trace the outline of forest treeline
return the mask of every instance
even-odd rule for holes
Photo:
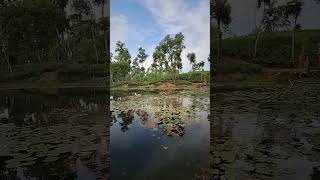
[[[198,61],[195,53],[193,52],[188,53],[186,57],[189,61],[192,68],[188,74],[185,73],[181,74],[181,71],[184,65],[182,61],[182,52],[186,47],[184,43],[185,36],[181,32],[174,35],[166,35],[159,43],[155,48],[151,56],[152,60],[152,64],[148,68],[144,66],[144,63],[150,55],[146,53],[146,49],[139,47],[137,57],[132,57],[128,49],[123,42],[119,41],[117,42],[114,54],[110,52],[111,58],[111,77],[112,83],[122,82],[129,81],[149,81],[170,80],[175,81],[179,79],[191,81],[202,81],[206,79],[208,80],[208,72],[202,72],[205,64],[203,60],[202,61]],[[200,73],[196,72],[200,70]]]
[[[23,66],[27,67],[34,64],[45,69],[47,63],[54,64],[106,64],[109,56],[109,18],[106,14],[106,2],[103,0],[2,0],[0,3],[0,44],[1,50],[0,55],[2,71],[10,72],[14,72],[15,67]]]

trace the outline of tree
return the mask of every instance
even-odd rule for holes
[[[192,71],[196,70],[195,69],[196,60],[196,56],[195,53],[189,53],[188,52],[187,57],[192,67]],[[191,77],[191,73],[189,73],[189,81]]]
[[[215,0],[211,3],[212,13],[212,18],[216,19],[216,26],[217,49],[216,62],[219,63],[220,59],[221,44],[222,38],[222,28],[227,29],[232,20],[231,17],[231,6],[228,2],[227,0]]]
[[[199,61],[201,62],[197,63],[197,67],[200,71],[201,68],[201,81],[203,81],[203,76],[202,71],[204,71],[204,69],[203,68],[205,63],[203,62],[205,61]]]
[[[60,3],[56,3],[56,1],[44,0],[33,1],[31,0],[26,0],[22,1],[7,1],[2,3],[0,11],[0,23],[2,36],[1,39],[2,50],[4,50],[8,60],[9,60],[12,65],[16,64],[33,63],[42,63],[48,61],[51,51],[58,41],[56,34],[59,33],[63,33],[68,26],[68,22],[64,10],[65,1],[61,1]]]
[[[143,66],[143,64],[146,60],[148,56],[148,54],[146,54],[145,48],[144,50],[141,46],[138,50],[138,55],[137,56],[139,64],[141,64],[142,68]]]
[[[155,70],[159,69],[162,73],[164,67],[165,71],[169,71],[171,72],[173,81],[175,81],[177,76],[177,74],[182,68],[182,63],[181,54],[184,48],[185,48],[184,41],[184,35],[180,32],[173,37],[169,35],[166,35],[165,37],[159,44],[155,49],[155,51],[153,54],[153,69]]]
[[[185,48],[184,41],[184,36],[181,32],[177,34],[176,34],[174,38],[173,51],[173,61],[172,65],[173,73],[173,79],[175,82],[177,75],[177,71],[179,74],[179,70],[183,69],[182,68],[182,63],[181,54],[184,48]]]
[[[117,67],[117,69],[113,69],[111,70],[116,71],[116,74],[120,75],[125,78],[123,79],[126,80],[131,70],[131,56],[128,50],[125,46],[125,43],[118,41],[116,44],[115,54],[116,54],[114,58],[116,61],[112,67]]]
[[[188,52],[187,57],[192,67],[192,71],[196,70],[195,69],[195,66],[194,66],[196,62],[196,57],[195,53],[189,53]]]
[[[144,50],[141,46],[138,50],[138,52],[137,59],[139,64],[141,64],[141,68],[139,68],[139,73],[141,75],[143,75],[144,69],[143,64],[146,60],[148,56],[148,54],[146,54],[145,48]],[[141,78],[140,78],[141,80],[143,79]],[[137,66],[139,67],[139,65]]]
[[[291,61],[293,65],[295,61],[295,50],[294,52],[295,44],[295,34],[296,30],[298,27],[297,21],[299,16],[300,16],[302,9],[304,4],[302,0],[291,0],[287,2],[285,10],[285,16],[289,18],[291,23],[292,23],[292,32],[291,49]]]
[[[262,18],[260,22],[259,23],[258,25],[256,21],[255,22],[255,38],[254,49],[253,58],[255,59],[257,56],[257,52],[258,44],[261,32],[263,31],[263,18]],[[270,6],[271,2],[271,0],[258,0],[257,3],[257,9],[260,10],[262,6],[263,8],[262,13],[262,17],[266,17],[265,16],[267,6]]]
[[[125,48],[125,43],[121,42],[122,41],[117,41],[116,45],[115,54],[116,52],[115,60],[118,61],[125,61],[129,63],[127,64],[131,64],[131,56],[127,48]]]

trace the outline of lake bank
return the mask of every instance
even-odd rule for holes
[[[180,85],[169,83],[161,83],[157,85],[129,85],[127,84],[119,86],[114,87],[114,86],[109,87],[104,81],[84,81],[86,82],[63,83],[30,83],[26,82],[10,83],[4,83],[0,84],[0,90],[12,90],[35,89],[58,89],[62,88],[66,89],[83,88],[92,88],[96,89],[107,90],[108,87],[111,90],[144,90],[148,91],[159,90],[187,90],[196,89],[199,87],[193,87],[192,83],[186,84],[178,84]],[[295,84],[311,84],[318,85],[320,84],[320,80],[311,78],[307,78],[309,79],[304,79],[288,81],[284,82],[270,81],[247,80],[239,81],[221,82],[217,82],[212,85],[214,89],[237,89],[261,87],[273,87],[271,86],[284,87],[291,86]],[[209,87],[209,84],[205,85],[200,87]]]

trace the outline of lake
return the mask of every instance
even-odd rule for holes
[[[110,105],[112,112],[111,139],[111,179],[124,180],[130,179],[134,180],[149,179],[155,180],[185,179],[208,179],[209,157],[209,135],[210,125],[208,117],[209,113],[209,89],[204,89],[185,91],[135,92],[137,91],[112,91]]]
[[[106,91],[97,89],[90,90],[84,89],[13,90],[0,92],[0,179],[106,179],[110,178],[115,179],[208,179],[209,172],[214,179],[271,179],[316,180],[320,179],[320,86],[315,84],[295,84],[294,86],[235,89],[228,90],[219,88],[212,91],[213,105],[209,104],[209,89],[205,88],[179,91],[111,91],[110,99]],[[110,119],[108,117],[109,101],[111,110]]]
[[[108,104],[107,93],[103,91],[83,89],[48,89],[40,91],[38,90],[0,91],[0,104],[0,179],[107,179],[109,176],[109,126],[107,119],[107,108]]]
[[[221,90],[214,91],[212,95],[214,104],[211,108],[211,113],[213,117],[211,120],[211,148],[210,153],[211,159],[212,176],[216,179],[222,178],[233,179],[272,179],[311,180],[320,180],[320,86],[316,84],[306,84],[308,83],[285,87],[271,87],[247,89]]]

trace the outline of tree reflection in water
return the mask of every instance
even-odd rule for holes
[[[129,126],[131,125],[134,118],[134,112],[133,110],[129,110],[126,112],[123,111],[118,115],[122,120],[123,121],[118,123],[122,126],[121,127],[122,132],[125,132],[129,130]]]
[[[109,149],[110,123],[107,119],[106,104],[104,92],[98,93],[92,93],[85,91],[85,93],[76,95],[57,92],[58,94],[49,96],[39,93],[30,93],[19,91],[6,91],[1,93],[0,100],[0,114],[8,109],[8,117],[0,118],[0,179],[81,179],[85,178],[94,179],[109,179]]]

